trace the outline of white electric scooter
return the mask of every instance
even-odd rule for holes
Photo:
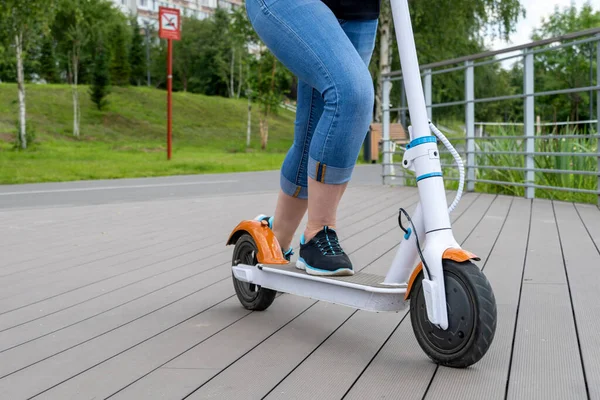
[[[227,241],[228,245],[235,244],[232,271],[234,286],[240,302],[248,309],[258,311],[266,309],[274,300],[278,291],[375,312],[398,312],[410,305],[411,323],[417,340],[424,352],[435,362],[441,365],[460,368],[468,367],[479,361],[489,349],[495,334],[497,314],[494,295],[488,280],[472,260],[479,261],[477,256],[461,248],[453,236],[449,215],[460,199],[464,181],[464,168],[459,155],[440,131],[428,121],[407,0],[391,0],[392,10],[412,125],[409,130],[411,139],[403,158],[403,166],[415,172],[420,200],[412,219],[400,208],[399,223],[405,234],[386,277],[359,272],[347,277],[332,277],[312,276],[296,268],[283,258],[280,245],[265,220],[257,219],[243,221],[235,228]],[[461,177],[457,197],[448,209],[436,140],[431,131],[450,150],[457,162]],[[410,227],[404,228],[401,220],[403,214],[408,220]]]

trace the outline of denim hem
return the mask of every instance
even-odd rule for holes
[[[283,192],[289,196],[298,198],[303,199],[308,199],[308,188],[296,184],[289,180],[282,174],[280,176],[280,185]]]
[[[312,179],[327,184],[343,184],[350,181],[354,167],[354,166],[343,168],[333,167],[317,161],[311,157],[309,157],[308,164],[308,176]]]

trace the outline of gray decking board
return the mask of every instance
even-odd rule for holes
[[[230,276],[230,272],[228,268],[223,268],[222,270],[225,275],[226,276]],[[181,283],[184,284],[191,285],[193,282],[193,280],[188,280]],[[100,336],[99,335],[98,340],[102,340],[106,341],[107,340],[105,336]],[[85,321],[88,322],[91,327],[92,327],[96,326],[95,325],[91,323],[95,321]],[[55,358],[51,358],[48,362],[52,362],[56,359]],[[22,348],[16,348],[15,351],[23,350],[22,349]],[[90,357],[84,357],[81,359],[85,360]],[[104,315],[103,314],[103,318],[106,318],[108,316]],[[37,365],[33,367],[31,368],[34,369],[38,366]],[[87,346],[86,342],[83,346]],[[77,347],[77,351],[81,348]],[[229,253],[228,255],[227,254],[228,258],[230,257]],[[62,355],[57,356],[61,358]],[[89,362],[87,361],[81,361],[84,362]],[[231,287],[230,285],[229,283],[229,287]],[[96,325],[98,324],[96,321]],[[77,327],[80,328],[80,326]],[[42,339],[43,340],[46,338]]]
[[[352,399],[367,398],[385,398],[414,399],[423,397],[436,371],[436,366],[431,363],[414,338],[409,313],[402,324],[383,347],[381,351],[359,378],[348,394],[348,398]],[[454,231],[457,241],[464,246],[469,239],[475,239],[481,236],[495,238],[500,232],[501,224],[489,225],[481,212],[482,208],[492,210],[494,217],[507,212],[509,204],[505,198],[499,198],[492,196],[484,196],[478,198],[467,211],[453,222],[453,227],[459,226]],[[485,259],[492,248],[494,240],[479,240],[478,249],[481,257]],[[412,365],[419,356],[421,361],[415,363],[418,374],[412,369]]]
[[[587,398],[570,300],[555,219],[551,202],[542,200],[534,200],[533,207],[531,229],[518,314],[515,342],[508,386],[508,398],[529,399],[583,399]]]
[[[553,202],[563,251],[571,298],[577,326],[579,344],[582,355],[586,380],[590,397],[594,399],[600,399],[600,337],[598,333],[600,329],[600,305],[598,288],[600,287],[600,255],[582,223],[573,205],[569,203]]]
[[[164,286],[185,277],[186,272],[190,277],[194,274],[201,273],[203,268],[199,268],[186,260],[174,258],[164,263],[156,263],[142,271],[134,271],[130,274],[126,274],[71,292],[28,307],[29,313],[24,308],[18,312],[0,315],[0,326],[5,327],[26,321],[28,314],[30,319],[40,317],[40,309],[43,309],[44,313],[57,312],[61,307],[69,307],[85,300],[86,296],[97,293],[95,297],[100,301],[104,300],[96,296],[103,296],[112,290],[121,292],[126,289],[126,297],[135,298],[131,285],[146,280],[145,284],[152,287],[157,285],[156,278],[161,277],[160,283]],[[216,248],[221,249],[219,254],[223,256],[222,261],[226,263],[229,258],[229,251],[217,244]],[[205,263],[209,260],[207,256],[194,261]],[[109,285],[113,280],[118,286]],[[175,273],[172,278],[170,271]],[[343,227],[346,221],[341,221]],[[120,293],[114,293],[119,297]]]
[[[276,192],[101,205],[0,211],[0,222],[12,227],[0,232],[0,301],[0,310],[25,306],[0,316],[0,373],[36,363],[0,380],[0,397],[18,399],[41,393],[39,399],[104,398],[118,391],[114,398],[180,398],[200,387],[191,398],[259,398],[270,392],[270,397],[307,398],[340,398],[349,390],[346,398],[422,398],[426,390],[428,398],[502,398],[509,378],[508,399],[530,399],[532,386],[548,398],[584,398],[583,372],[574,331],[574,310],[591,398],[597,398],[598,379],[597,302],[593,287],[599,282],[592,266],[600,265],[600,211],[594,206],[554,203],[567,266],[563,265],[551,202],[535,201],[532,234],[525,278],[539,277],[542,283],[524,283],[510,377],[508,371],[522,270],[530,200],[491,195],[467,193],[452,216],[455,236],[466,248],[481,256],[498,302],[499,323],[494,344],[482,362],[467,370],[438,368],[429,361],[414,339],[409,315],[398,325],[404,314],[373,314],[283,294],[265,313],[251,313],[241,307],[232,289],[229,266],[232,249],[224,247],[224,238],[240,219],[251,217],[246,210],[270,212],[276,200]],[[419,195],[414,188],[391,188],[376,186],[349,188],[340,205],[338,231],[356,266],[368,266],[364,271],[385,275],[402,235],[396,223],[399,206],[412,212]],[[341,377],[321,392],[322,384],[306,379],[306,370],[321,376],[334,364]],[[206,237],[206,249],[201,249],[194,237]],[[568,272],[573,305],[569,298],[564,269]],[[497,237],[509,204],[511,209],[501,234]],[[561,341],[551,347],[538,338]],[[343,352],[352,348],[360,349],[354,355]],[[369,340],[371,330],[379,334]]]
[[[128,286],[115,289],[108,299],[101,295],[92,301],[82,303],[78,306],[61,312],[59,311],[50,318],[41,318],[30,323],[8,331],[0,332],[0,352],[9,346],[6,340],[24,342],[32,337],[37,331],[44,330],[47,334],[69,323],[75,323],[78,318],[89,317],[118,306],[123,303],[133,300],[186,278],[190,278],[206,271],[204,267],[200,268],[194,263],[185,262],[171,263],[176,259],[171,259],[166,264],[174,264],[173,268],[160,272],[159,267],[164,269],[163,265],[156,264],[156,271],[146,270],[142,273],[130,274],[132,282],[128,283],[121,279],[117,281],[121,286],[126,282]],[[51,302],[64,304],[65,296],[61,296],[44,303],[43,309],[47,310],[52,306]],[[107,287],[102,285],[102,294],[106,293]],[[25,314],[22,310],[17,315],[21,316]],[[11,347],[17,343],[10,343]],[[84,293],[89,293],[89,288]],[[159,275],[161,279],[156,279]],[[142,277],[145,281],[141,281]]]
[[[165,368],[169,369],[171,365],[177,364],[182,359],[191,359],[189,360],[204,359],[202,355],[206,352],[205,347],[222,349],[225,345],[216,343],[221,343],[221,336],[215,336],[210,343],[203,344],[169,363]],[[359,257],[359,262],[362,257],[370,257],[371,261],[380,251],[376,247],[385,246],[384,248],[389,248],[390,236],[384,236],[377,241],[382,243],[378,246],[370,245],[365,246],[364,243],[358,245],[364,246],[354,252],[350,254],[355,258]],[[127,392],[134,390],[136,394],[139,391],[146,393],[146,386],[153,381],[152,375],[156,374],[160,375],[164,373],[163,368],[160,370],[154,371],[149,377],[133,385]],[[238,357],[244,354],[244,348],[240,349],[230,344],[231,351],[237,350]],[[322,319],[317,316],[311,318],[314,323],[320,323]],[[337,306],[340,310],[344,310],[345,315],[353,310]],[[179,379],[180,380],[191,376],[184,371]],[[282,298],[287,298],[292,296],[285,296],[278,298],[276,302],[281,301]],[[237,326],[233,326],[229,329],[235,332]],[[312,309],[306,312],[308,314],[312,313]],[[186,388],[193,383],[188,383],[185,386]],[[396,240],[393,240],[391,245],[395,244]],[[172,372],[166,372],[166,374],[172,375]],[[242,335],[244,330],[240,331]],[[294,301],[293,296],[291,301]]]
[[[530,201],[514,198],[502,230],[494,247],[484,263],[479,263],[491,284],[493,288],[496,299],[498,311],[498,322],[494,341],[485,357],[476,365],[466,370],[462,370],[440,367],[437,372],[428,392],[427,399],[449,398],[472,399],[504,399],[509,367],[516,312],[518,304],[518,297],[527,242],[529,223]],[[469,242],[475,237],[471,235]],[[482,225],[483,230],[487,226]]]
[[[600,214],[599,210],[597,206],[588,205],[576,204],[576,208],[580,218],[590,236],[594,242],[597,249],[600,253]]]

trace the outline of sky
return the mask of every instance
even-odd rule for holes
[[[600,0],[521,0],[521,4],[526,10],[526,18],[521,17],[517,25],[516,32],[511,35],[509,43],[497,40],[490,43],[490,47],[495,50],[501,49],[530,42],[533,29],[540,26],[543,17],[547,17],[553,13],[556,6],[562,9],[573,4],[579,9],[587,2],[591,4],[594,10],[600,10]]]

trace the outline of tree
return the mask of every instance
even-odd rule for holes
[[[110,69],[111,75],[111,80],[115,85],[124,86],[129,85],[130,74],[131,70],[129,61],[128,50],[128,40],[125,29],[122,24],[116,24],[113,29],[113,51]]]
[[[596,43],[578,44],[561,49],[537,54],[535,60],[536,91],[546,91],[577,87],[593,86],[596,67]],[[585,4],[579,12],[574,5],[561,10],[557,7],[552,15],[541,21],[541,26],[533,31],[532,40],[538,40],[553,37],[600,26],[600,11],[594,11],[590,4]],[[575,92],[574,93],[545,96],[536,99],[536,107],[545,119],[575,121],[593,119],[593,93]]]
[[[90,88],[90,96],[93,103],[97,106],[98,110],[102,110],[105,105],[107,104],[106,97],[109,93],[108,87],[110,83],[109,69],[108,66],[109,64],[107,51],[102,40],[100,40],[97,45],[96,50],[96,55],[94,61],[94,68],[92,78],[92,84]]]
[[[55,0],[30,0],[26,1],[18,0],[0,0],[0,29],[15,46],[16,56],[18,90],[19,110],[19,133],[21,146],[24,150],[27,146],[26,127],[26,100],[25,83],[24,62],[29,46],[34,38],[39,37],[38,33],[47,32],[48,23],[51,19],[55,4]]]
[[[209,36],[205,33],[208,27],[208,21],[201,21],[196,19],[186,18],[182,24],[183,30],[181,40],[174,43],[173,65],[174,69],[177,74],[177,81],[181,82],[183,91],[188,92],[190,81],[195,74],[195,70],[201,47],[202,47],[204,40]]]
[[[79,1],[75,1],[75,17],[72,25],[68,27],[67,36],[71,43],[71,48],[68,59],[69,70],[68,74],[72,89],[73,105],[73,136],[80,137],[80,111],[78,86],[79,78],[79,70],[82,48],[86,43],[88,39],[88,34],[79,5]]]
[[[135,85],[140,86],[145,76],[146,71],[145,58],[144,38],[141,33],[141,29],[136,16],[131,18],[131,39],[129,55],[129,61],[131,69],[131,83]]]
[[[409,0],[411,19],[420,65],[483,51],[485,37],[501,37],[506,39],[514,31],[518,18],[525,13],[518,0],[433,0],[427,1]],[[386,43],[382,43],[389,36],[385,33],[392,22],[386,5],[382,5],[382,11],[380,15],[380,33],[377,38],[375,50],[370,68],[374,77],[378,82],[382,68],[387,70],[387,65],[391,65],[391,70],[400,70],[400,63],[396,35],[392,33],[387,55],[385,49]],[[436,94],[441,97],[456,100],[456,96],[462,95],[464,86],[457,74],[443,74],[435,77],[434,89],[444,88]],[[393,104],[401,105],[401,83],[393,86],[391,100]],[[379,87],[376,94],[377,111],[376,116],[380,114],[381,87]],[[439,110],[443,112],[451,112],[451,110]],[[390,60],[386,66],[385,60]],[[390,27],[389,32],[394,32]]]
[[[52,37],[44,38],[41,49],[40,62],[40,75],[46,82],[51,83],[58,83],[59,79],[57,67],[57,61],[55,53],[55,45],[54,41]]]
[[[285,94],[291,83],[291,73],[277,59],[270,51],[263,49],[257,67],[257,78],[255,83],[260,112],[260,116],[259,123],[261,139],[261,149],[267,149],[269,129],[268,120],[272,113],[276,114]]]

